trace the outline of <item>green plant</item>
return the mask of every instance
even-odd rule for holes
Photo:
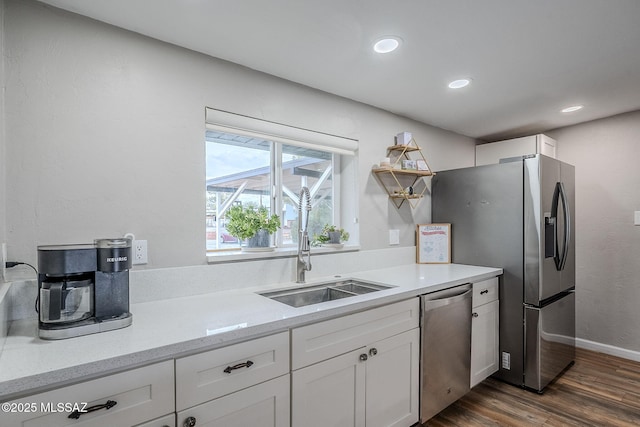
[[[228,233],[240,239],[247,239],[252,237],[261,229],[265,229],[269,234],[273,234],[280,226],[280,219],[278,215],[269,215],[269,211],[266,207],[262,206],[257,207],[251,203],[244,207],[237,205],[230,208],[226,215],[227,221],[226,226]]]
[[[340,241],[343,242],[348,241],[350,236],[348,232],[341,228],[338,228],[334,225],[325,224],[322,229],[321,234],[315,234],[313,237],[313,244],[325,244],[330,241],[329,232],[340,232]]]

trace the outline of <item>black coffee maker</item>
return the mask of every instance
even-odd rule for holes
[[[39,336],[44,339],[62,339],[117,329],[132,325],[132,316],[129,310],[129,270],[131,266],[131,240],[127,238],[95,239],[94,244],[38,246],[38,274],[39,296],[38,304],[39,322]]]

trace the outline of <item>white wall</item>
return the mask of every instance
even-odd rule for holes
[[[640,226],[633,226],[634,211],[640,210],[640,169],[637,164],[640,157],[640,111],[637,111],[544,133],[558,140],[558,158],[576,166],[576,254],[577,336],[582,339],[640,352],[640,335],[638,331],[640,320]]]
[[[0,0],[0,243],[6,242],[6,205],[5,201],[6,197],[6,185],[5,148],[5,123],[4,119],[5,89],[5,79],[4,64],[5,60],[4,37],[4,18],[5,0]]]
[[[149,241],[149,268],[205,264],[204,208],[204,110],[207,106],[359,139],[360,241],[363,250],[388,248],[388,228],[401,229],[401,247],[414,245],[414,223],[430,220],[428,202],[413,213],[407,206],[397,211],[370,172],[371,163],[378,162],[398,131],[410,130],[425,150],[435,170],[472,165],[474,160],[474,140],[412,121],[366,106],[167,44],[27,0],[6,0],[5,39],[6,104],[7,236],[10,259],[35,263],[37,244],[91,242],[94,238],[116,236],[129,232]]]
[[[361,244],[366,251],[387,248],[387,228],[400,228],[402,247],[414,245],[414,224],[430,220],[428,198],[414,213],[406,207],[396,210],[369,171],[371,164],[378,162],[398,131],[411,130],[425,150],[432,168],[439,170],[473,165],[475,143],[467,138],[390,114],[385,112],[54,9],[30,1],[6,0],[6,10],[0,9],[0,35],[3,63],[0,67],[0,82],[6,83],[5,114],[0,140],[0,236],[7,239],[10,259],[35,263],[38,244],[89,242],[94,238],[132,232],[149,241],[150,268],[204,264],[204,106],[210,106],[360,139],[360,206]],[[639,157],[640,111],[544,133],[559,140],[558,157],[577,166],[577,331],[580,338],[640,352],[640,310],[636,309],[640,300],[640,227],[632,226],[633,210],[640,210],[640,171],[635,162]],[[225,277],[231,277],[232,264],[210,268],[224,270]],[[291,267],[275,261],[278,269]]]

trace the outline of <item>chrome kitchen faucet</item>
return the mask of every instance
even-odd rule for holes
[[[310,246],[308,234],[308,226],[309,216],[311,209],[311,198],[309,190],[306,186],[302,186],[299,194],[298,213],[299,231],[297,265],[297,278],[296,283],[305,283],[305,271],[310,271],[312,267],[310,260]],[[304,224],[302,220],[303,213],[303,198],[306,200]],[[304,258],[305,253],[307,257],[306,262]]]

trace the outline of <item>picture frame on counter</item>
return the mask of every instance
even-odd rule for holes
[[[416,262],[420,264],[446,264],[451,263],[451,223],[437,223],[435,224],[418,224],[416,227]]]

